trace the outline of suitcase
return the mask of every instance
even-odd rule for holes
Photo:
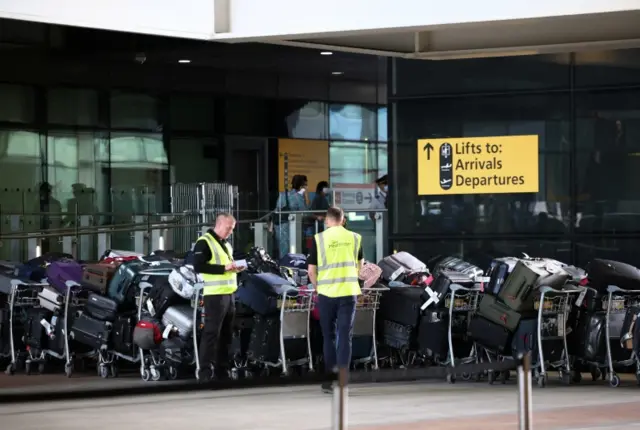
[[[595,362],[604,363],[606,356],[606,312],[598,312],[596,313],[587,313],[582,315],[578,324],[572,352],[577,356],[589,362]],[[621,313],[611,313],[610,330],[612,337],[616,337],[622,330],[625,314]],[[619,342],[614,339],[610,339],[613,360],[617,361],[629,359],[629,354],[625,349],[621,348]]]
[[[569,275],[556,264],[545,261],[539,261],[521,260],[515,266],[512,272],[507,278],[502,287],[498,295],[499,298],[516,312],[526,312],[534,310],[534,298],[539,287],[544,286],[548,286],[554,288],[558,288],[564,285],[569,279]]]
[[[382,279],[389,282],[394,281],[403,282],[407,276],[413,273],[429,273],[426,264],[407,252],[398,252],[382,259],[377,265],[382,269]]]
[[[441,312],[429,312],[421,318],[416,340],[418,352],[425,355],[429,355],[443,357],[447,354],[449,349],[448,340],[448,314]]]
[[[164,313],[162,317],[162,322],[166,331],[171,325],[171,331],[184,339],[188,339],[192,336],[194,323],[193,314],[194,309],[189,305],[176,305],[168,308]]]
[[[421,307],[423,311],[431,307],[444,307],[444,299],[449,292],[451,285],[455,284],[470,288],[473,287],[475,283],[472,277],[463,273],[447,270],[441,270],[435,277],[429,286],[424,287],[423,299],[425,300]]]
[[[282,294],[288,290],[288,297],[297,297],[297,290],[293,282],[271,273],[261,273],[251,274],[247,273],[240,277],[240,286],[236,293],[236,297],[237,301],[247,306],[259,315],[269,315],[278,312],[281,302]]]
[[[119,266],[110,283],[109,282],[108,296],[114,300],[120,305],[131,308],[135,307],[136,286],[140,281],[155,283],[151,278],[160,277],[168,277],[176,266],[169,263],[157,263],[149,264],[136,260],[123,263]]]
[[[382,269],[377,265],[372,263],[365,261],[359,271],[359,278],[363,283],[362,288],[370,288],[377,283],[380,278],[382,274]]]
[[[607,287],[611,284],[623,289],[640,289],[640,270],[637,268],[628,264],[611,260],[595,259],[588,263],[587,269],[589,282],[589,286],[597,290],[602,293],[606,293]]]
[[[94,318],[101,321],[107,321],[112,322],[116,319],[118,306],[115,301],[106,297],[91,293],[85,306],[85,311]]]
[[[86,265],[83,269],[83,285],[92,290],[102,295],[106,295],[109,284],[113,277],[118,267],[118,263],[111,264],[105,263],[101,263],[97,264],[92,264]]]
[[[247,357],[257,361],[275,363],[280,359],[280,320],[276,317],[267,317],[257,314],[254,318],[254,327],[251,336],[247,353]],[[307,338],[296,338],[294,339],[285,339],[284,342],[287,360],[296,360],[304,358],[308,355]]]
[[[391,348],[401,351],[409,350],[414,342],[412,342],[413,332],[414,327],[398,324],[392,321],[384,320],[383,323],[383,344]]]
[[[192,265],[184,265],[173,270],[167,279],[175,294],[186,299],[191,299],[195,292],[195,285],[199,282],[203,282],[202,278],[195,272]]]
[[[133,315],[118,315],[113,324],[111,340],[112,345],[115,352],[122,354],[126,356],[133,357],[136,355],[135,346],[133,342],[133,331],[135,327],[135,319]]]
[[[477,310],[477,314],[487,320],[497,325],[501,326],[512,333],[515,332],[522,317],[522,315],[503,303],[496,297],[488,295],[484,295],[480,302]]]
[[[72,261],[74,257],[68,254],[53,252],[43,254],[39,257],[30,260],[25,263],[18,266],[15,275],[22,279],[39,282],[47,277],[46,268],[51,262],[67,260]]]
[[[490,295],[498,296],[507,277],[513,270],[518,261],[519,260],[513,257],[507,257],[503,258],[498,258],[493,260],[487,274],[490,279],[487,285],[485,285],[484,292]]]
[[[163,335],[159,323],[155,320],[141,320],[136,325],[133,332],[133,344],[144,350],[152,350],[159,347],[163,340]]]
[[[39,308],[32,308],[27,311],[26,320],[24,326],[24,342],[28,347],[40,350],[46,345],[47,331],[45,327],[50,319],[51,315],[51,312],[45,309]],[[43,325],[43,321],[47,322]]]
[[[416,327],[418,326],[421,313],[421,307],[424,301],[423,296],[424,291],[422,288],[408,287],[398,287],[382,293],[380,300],[380,305],[378,313],[378,318],[395,322],[402,325]]]
[[[161,318],[168,308],[175,305],[188,305],[190,301],[176,294],[172,286],[167,279],[158,279],[158,282],[149,290],[148,299],[148,304],[147,308],[152,316],[156,318]]]
[[[468,275],[473,278],[484,275],[484,270],[457,257],[450,256],[442,259],[436,264],[432,273],[435,275],[442,271],[452,271],[462,273]]]
[[[634,340],[638,316],[640,316],[640,307],[634,307],[636,306],[627,308],[620,335],[620,342],[622,347],[627,350],[634,351],[634,345],[637,341]]]
[[[279,260],[279,265],[283,267],[289,267],[291,268],[307,270],[308,266],[307,261],[307,257],[303,254],[287,254]]]
[[[56,313],[60,311],[64,307],[65,297],[60,291],[54,288],[46,286],[38,293],[39,306],[49,311]]]
[[[513,333],[505,328],[503,325],[496,324],[486,319],[479,315],[472,317],[469,324],[469,336],[479,344],[492,351],[502,354],[510,353],[512,345]]]
[[[0,302],[0,356],[9,355],[10,353],[10,322],[9,318],[10,314],[8,307],[9,306],[5,306],[5,302]]]
[[[70,260],[58,260],[60,261],[55,261],[48,265],[46,269],[46,274],[49,284],[60,292],[65,293],[67,289],[66,281],[72,281],[81,284],[83,276],[83,271],[82,267],[78,262]]]
[[[174,367],[178,367],[193,363],[194,357],[190,343],[187,342],[179,338],[172,338],[170,339],[165,339],[160,346],[160,355],[167,363]]]
[[[102,321],[94,318],[85,312],[81,312],[74,320],[69,334],[70,338],[79,343],[90,347],[97,350],[107,350],[112,329],[112,323],[107,321]]]

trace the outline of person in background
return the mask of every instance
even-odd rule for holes
[[[203,279],[204,283],[203,296],[205,317],[204,326],[201,337],[199,351],[200,369],[197,380],[206,381],[214,377],[223,379],[229,377],[229,347],[232,341],[233,329],[233,322],[235,314],[234,294],[238,287],[237,282],[237,273],[244,270],[245,266],[236,266],[233,259],[233,249],[227,239],[233,232],[236,222],[235,218],[230,213],[221,213],[216,218],[215,226],[198,239],[194,248],[194,269]]]
[[[50,229],[56,229],[62,227],[62,206],[60,202],[52,196],[53,188],[49,182],[43,182],[39,188],[39,200],[32,206],[31,214],[38,216],[40,220],[34,225],[39,225],[41,232],[45,232]],[[42,238],[41,253],[58,251],[60,247],[58,241],[53,238]]]
[[[359,234],[347,230],[344,226],[345,217],[342,208],[332,207],[327,210],[325,218],[326,230],[315,235],[308,261],[308,276],[318,294],[318,307],[320,314],[320,324],[323,337],[323,351],[326,372],[333,372],[342,369],[348,369],[351,361],[352,347],[352,338],[357,296],[361,294],[358,275],[363,263],[362,239]],[[323,391],[331,393],[331,385],[323,384]]]
[[[328,199],[329,185],[327,181],[320,181],[317,185],[315,195],[310,208],[313,211],[321,211],[324,213],[314,213],[314,217],[316,221],[312,227],[312,235],[318,232],[322,232],[324,228],[323,222],[325,213],[330,207]],[[317,225],[317,231],[315,231],[315,225]]]
[[[388,175],[385,175],[376,180],[376,193],[375,198],[372,202],[371,208],[376,210],[383,209],[387,208],[388,181]]]
[[[303,212],[308,210],[305,198],[308,183],[306,175],[295,175],[292,179],[292,189],[287,192],[280,193],[276,205],[276,212],[280,211],[285,212]],[[283,257],[290,252],[289,233],[289,224],[287,220],[288,214],[279,214],[274,214],[276,222],[276,227],[275,231],[279,252],[279,258]]]

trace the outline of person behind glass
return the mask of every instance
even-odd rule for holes
[[[289,212],[303,212],[307,210],[307,204],[304,196],[307,188],[308,181],[306,175],[294,175],[292,179],[292,189],[287,192],[280,193],[276,206],[276,211]],[[288,254],[290,249],[289,234],[288,214],[279,214],[274,214],[277,226],[275,232],[279,250],[279,257],[281,258]]]
[[[313,218],[314,216],[315,222],[313,228],[314,229],[313,233],[322,232],[324,229],[323,220],[324,222],[324,214],[330,207],[328,199],[329,185],[327,181],[320,181],[317,185],[315,195],[310,207],[311,211],[314,211]],[[315,231],[316,225],[317,227],[317,231]]]
[[[344,212],[341,208],[332,207],[327,210],[325,218],[326,230],[315,235],[308,261],[308,272],[309,278],[318,294],[318,307],[320,314],[320,324],[323,337],[323,351],[325,371],[334,373],[340,369],[348,369],[351,361],[352,336],[357,297],[361,292],[358,276],[364,257],[361,245],[362,239],[360,235],[346,229]],[[330,384],[323,384],[322,388],[326,392],[330,392],[331,388]]]
[[[213,378],[226,378],[229,374],[229,346],[232,340],[233,324],[235,313],[234,294],[237,289],[237,273],[243,270],[245,266],[235,266],[233,258],[233,250],[231,245],[227,240],[235,228],[236,220],[231,214],[221,213],[216,218],[215,226],[198,239],[194,248],[194,269],[204,280],[203,296],[205,319],[199,347],[200,372],[197,379],[204,381]]]

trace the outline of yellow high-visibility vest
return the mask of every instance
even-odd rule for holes
[[[361,291],[358,280],[358,256],[361,245],[361,236],[340,226],[335,226],[315,235],[318,259],[317,272],[317,293],[331,298],[360,295]]]
[[[203,295],[221,295],[234,293],[237,289],[237,275],[233,272],[227,272],[220,275],[205,274],[205,273],[200,274],[204,282]],[[211,234],[206,233],[197,240],[199,241],[203,240],[208,244],[212,257],[206,264],[226,265],[231,264],[232,260],[233,250],[230,244],[226,242],[227,253],[217,240]]]

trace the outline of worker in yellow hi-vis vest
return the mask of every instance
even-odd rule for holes
[[[235,315],[234,293],[237,289],[237,273],[243,270],[246,266],[238,266],[234,263],[232,246],[227,240],[235,228],[236,220],[231,214],[223,213],[217,216],[215,226],[198,239],[194,248],[194,270],[201,275],[204,282],[203,295],[205,318],[199,349],[199,357],[201,368],[197,379],[206,381],[214,377],[222,379],[229,377],[229,347],[232,341],[233,329],[233,322]]]
[[[326,214],[324,231],[315,235],[308,262],[309,278],[318,294],[318,306],[320,314],[320,322],[323,338],[323,353],[326,372],[335,372],[341,369],[348,369],[351,361],[351,344],[357,297],[361,292],[358,276],[364,258],[361,245],[362,239],[359,234],[349,231],[344,227],[345,219],[343,210],[337,207],[330,207]],[[328,384],[323,384],[323,391],[330,392],[332,387]]]

